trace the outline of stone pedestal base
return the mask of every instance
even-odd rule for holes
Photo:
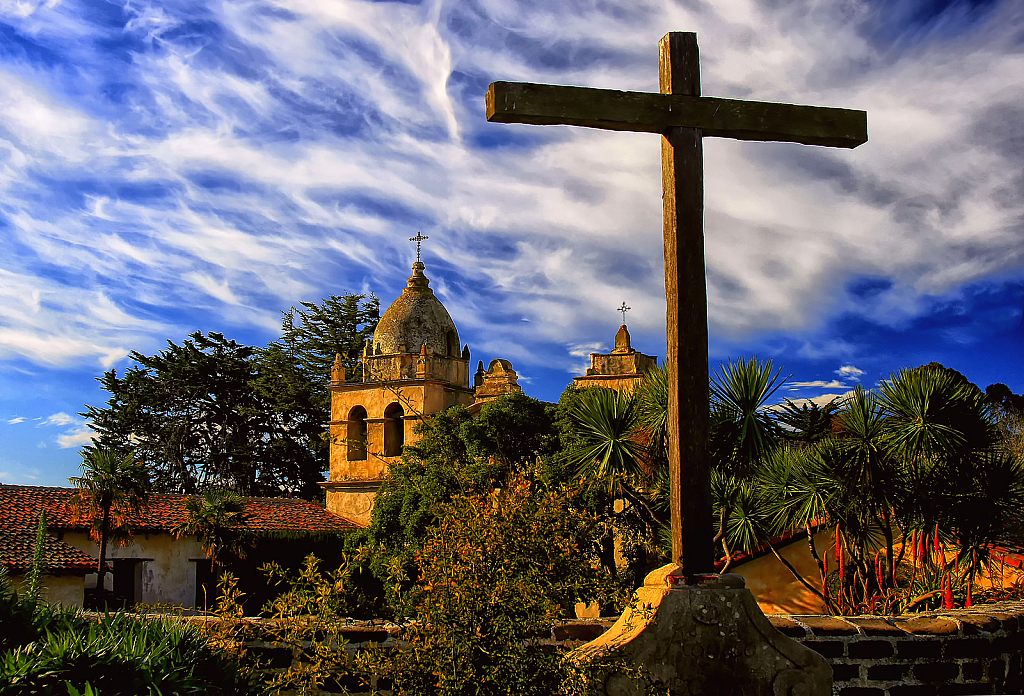
[[[820,654],[781,634],[768,622],[738,574],[696,576],[689,585],[676,565],[670,564],[650,573],[636,594],[634,606],[628,608],[610,629],[595,640],[572,651],[566,659],[602,693],[612,696],[663,693],[683,695],[804,696],[830,696],[832,683],[832,669]]]

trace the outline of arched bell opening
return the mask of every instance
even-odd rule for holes
[[[392,403],[384,410],[384,456],[389,457],[401,455],[405,437],[404,424],[404,410],[400,403]]]
[[[350,410],[347,420],[347,430],[346,434],[347,446],[347,459],[350,461],[367,460],[367,410],[361,406],[355,406]]]

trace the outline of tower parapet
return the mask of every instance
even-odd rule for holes
[[[644,374],[657,366],[657,357],[646,355],[632,348],[630,335],[625,324],[622,324],[616,334],[614,348],[609,354],[591,353],[591,367],[587,369],[586,374],[574,378],[574,383],[577,387],[602,386],[618,390],[635,388],[642,379]]]

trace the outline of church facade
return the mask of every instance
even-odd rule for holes
[[[405,289],[380,318],[372,340],[366,342],[362,357],[362,382],[348,382],[339,355],[331,375],[331,401],[329,481],[320,484],[325,488],[327,509],[362,525],[369,524],[373,501],[391,463],[400,460],[403,446],[419,439],[413,428],[422,418],[460,404],[473,410],[501,395],[521,390],[510,361],[494,359],[486,372],[481,361],[470,386],[470,350],[461,344],[455,323],[429,286],[422,261],[416,260]]]
[[[481,360],[470,382],[470,353],[468,345],[461,344],[456,324],[428,284],[424,264],[417,258],[402,293],[381,316],[372,339],[363,346],[361,381],[348,381],[339,355],[331,374],[331,402],[329,480],[321,484],[325,489],[327,510],[365,526],[370,523],[373,501],[392,463],[400,460],[403,447],[419,439],[414,426],[424,418],[454,406],[465,406],[473,414],[489,401],[521,389],[516,372],[509,360],[493,359],[486,371]],[[615,347],[610,354],[592,354],[587,375],[575,379],[576,386],[603,386],[615,389],[634,389],[645,372],[656,365],[656,358],[633,350],[625,324],[615,336]]]

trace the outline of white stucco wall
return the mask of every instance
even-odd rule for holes
[[[53,604],[59,603],[65,606],[82,608],[84,600],[84,577],[77,575],[44,575],[42,579],[43,587],[41,594],[42,599],[48,603]],[[23,592],[26,580],[25,576],[16,576],[11,578],[12,586],[19,593]]]
[[[178,539],[169,533],[136,534],[128,546],[108,546],[107,559],[126,558],[154,559],[141,563],[140,581],[136,589],[136,601],[151,604],[172,604],[192,608],[195,604],[196,576],[196,564],[189,559],[205,558],[205,554],[197,540],[193,537]],[[98,544],[90,539],[85,532],[66,532],[63,541],[93,556],[98,555]],[[95,587],[97,575],[86,576],[86,587]],[[108,573],[105,583],[106,589],[113,589],[113,575]]]

